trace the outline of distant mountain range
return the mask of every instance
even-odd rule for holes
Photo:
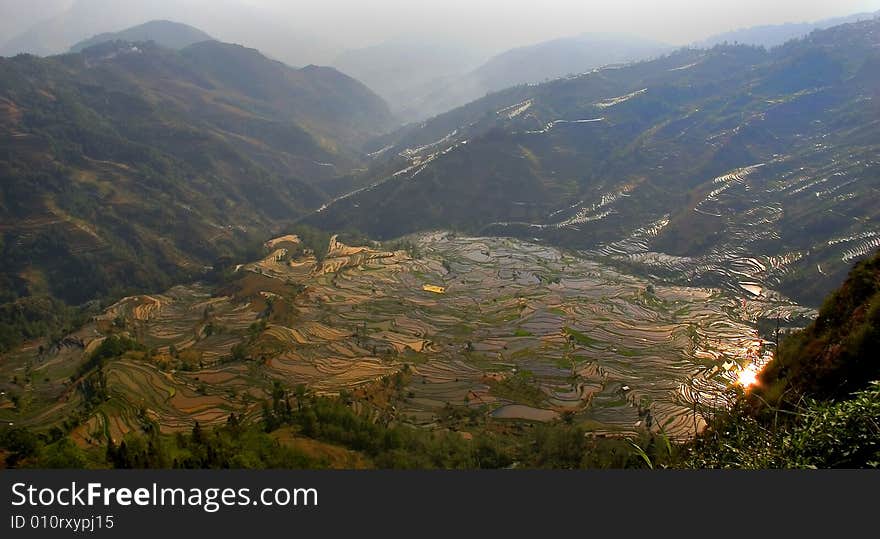
[[[7,56],[27,52],[43,56],[78,50],[105,40],[142,41],[156,38],[164,47],[179,48],[212,37],[229,42],[244,43],[290,65],[299,66],[315,63],[331,63],[341,71],[363,82],[386,100],[401,123],[421,121],[511,86],[534,83],[588,71],[596,67],[651,58],[670,50],[670,46],[625,35],[589,34],[552,40],[509,50],[491,57],[489,52],[421,36],[393,39],[378,45],[339,53],[340,47],[295,21],[277,19],[238,0],[224,0],[219,8],[208,0],[160,0],[133,4],[122,10],[114,0],[48,0],[39,10],[0,4],[0,15],[6,12],[20,24],[5,29],[5,41],[0,41],[0,55]],[[868,13],[809,23],[771,25],[733,31],[706,39],[696,45],[703,47],[725,42],[774,46],[814,30],[877,15]],[[164,25],[158,22],[167,18],[178,22]],[[188,29],[169,26],[175,24],[191,25]]]
[[[719,34],[698,42],[694,45],[701,47],[711,47],[718,44],[727,43],[733,44],[737,43],[773,47],[781,45],[787,41],[805,36],[814,30],[824,29],[843,24],[871,19],[880,16],[880,11],[870,13],[860,13],[842,17],[831,18],[813,22],[790,23],[773,25],[764,25],[739,29]]]
[[[384,98],[398,115],[404,120],[425,116],[414,110],[416,99],[446,87],[453,80],[457,80],[485,60],[485,55],[479,51],[415,37],[409,37],[390,40],[373,46],[347,51],[333,61],[332,65],[341,71],[361,81]]]
[[[846,467],[878,464],[878,405],[876,348],[880,338],[880,17],[831,26],[775,47],[722,43],[676,49],[627,37],[588,35],[514,49],[479,65],[471,53],[396,42],[353,53],[339,60],[395,101],[395,110],[363,83],[332,67],[290,65],[265,54],[254,48],[219,41],[195,27],[160,20],[106,35],[84,28],[125,28],[111,0],[71,0],[62,15],[36,23],[12,44],[74,52],[0,59],[0,467],[192,467],[565,468],[645,465],[656,469],[680,460],[693,467]],[[262,42],[297,49],[276,26],[268,28]],[[804,325],[831,290],[815,321],[800,333],[787,330]],[[174,2],[137,5],[148,11]]]
[[[436,46],[414,39],[389,41],[377,46],[347,52],[334,61],[334,66],[367,84],[388,101],[399,118],[405,122],[422,121],[478,99],[487,94],[522,84],[532,84],[566,76],[579,74],[601,66],[649,59],[672,50],[671,46],[633,36],[609,34],[585,34],[577,36],[556,39],[516,48],[498,54],[475,66],[476,51]],[[811,22],[759,26],[722,33],[698,42],[694,46],[705,49],[723,43],[737,43],[773,47],[806,35],[815,30],[877,17],[880,12],[857,14]]]
[[[182,49],[196,43],[215,39],[206,33],[196,28],[180,23],[169,21],[157,21],[148,22],[119,32],[100,34],[71,46],[71,52],[78,52],[98,44],[114,41],[141,42],[153,42],[164,47],[174,49]]]
[[[538,238],[568,247],[593,251],[652,274],[762,293],[774,287],[804,302],[815,304],[843,279],[852,261],[880,246],[879,209],[874,202],[880,185],[880,135],[877,120],[880,115],[880,19],[821,30],[771,51],[748,46],[719,46],[708,50],[684,49],[652,61],[604,69],[535,86],[518,86],[489,96],[374,142],[375,164],[359,181],[364,189],[336,201],[306,220],[327,230],[354,228],[381,239],[423,230],[450,228],[470,233]]]
[[[487,94],[521,84],[532,84],[571,75],[577,75],[601,66],[648,59],[670,50],[670,46],[632,36],[595,34],[586,34],[578,36],[552,40],[510,50],[495,56],[482,65],[458,79],[450,81],[420,99],[413,114],[432,116],[468,103]]]
[[[414,38],[388,41],[379,45],[346,52],[333,61],[333,65],[368,85],[388,101],[396,115],[404,122],[422,121],[480,98],[487,94],[522,84],[532,84],[566,76],[579,74],[601,66],[649,59],[672,50],[672,46],[632,36],[609,34],[585,34],[577,36],[556,39],[516,48],[498,54],[478,65],[479,51],[437,45]],[[759,26],[722,33],[698,42],[693,46],[705,48],[724,43],[737,43],[773,47],[806,35],[815,30],[877,17],[880,12],[857,14],[811,22]]]
[[[47,4],[41,3],[41,9],[30,16],[26,9],[20,18],[16,5],[14,19],[25,24],[10,29],[0,40],[0,56],[13,56],[23,52],[44,56],[67,52],[76,44],[100,34],[113,33],[154,20],[171,20],[198,28],[220,40],[246,44],[290,65],[301,66],[316,63],[326,63],[338,53],[339,47],[332,44],[327,38],[312,31],[301,21],[274,18],[269,11],[259,9],[241,0],[152,0],[148,2],[126,2],[123,8],[118,0],[46,0]]]
[[[581,73],[603,65],[646,59],[669,50],[669,46],[631,36],[594,34],[552,40],[510,50],[494,56],[480,64],[477,51],[437,46],[413,39],[389,41],[378,46],[348,52],[333,62],[336,67],[363,82],[385,98],[402,121],[419,121],[447,111],[496,91],[520,84],[536,83],[568,75]]]
[[[74,303],[122,288],[161,286],[298,219],[329,230],[355,229],[383,239],[437,227],[541,239],[562,246],[595,251],[648,271],[757,292],[776,287],[806,302],[815,302],[840,281],[849,263],[878,244],[877,211],[869,202],[876,186],[878,56],[875,20],[829,28],[770,51],[741,45],[681,50],[645,62],[625,63],[638,55],[658,55],[662,45],[615,37],[584,36],[509,51],[460,77],[482,93],[515,84],[425,121],[388,134],[396,124],[387,104],[363,84],[329,67],[291,68],[250,48],[210,40],[207,33],[176,23],[156,22],[80,43],[81,52],[43,59],[25,56],[0,60],[0,126],[4,134],[2,210],[4,288],[16,296],[49,293]],[[582,64],[614,64],[565,77]],[[433,102],[439,111],[455,101],[436,84],[447,103]],[[98,265],[108,273],[84,270]]]
[[[265,57],[256,50],[209,40],[176,51],[153,44],[113,41],[93,46],[79,53],[43,58],[24,56],[0,60],[0,253],[0,302],[49,294],[74,305],[123,290],[161,286],[187,275],[197,275],[221,255],[242,252],[259,243],[271,231],[325,202],[335,192],[326,183],[362,164],[361,143],[393,127],[388,105],[363,85],[331,68],[311,66],[297,70]]]
[[[50,18],[70,7],[74,0],[41,0],[37,2],[23,2],[19,0],[0,0],[0,37],[0,47],[9,39],[40,22]]]

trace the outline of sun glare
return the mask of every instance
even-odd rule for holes
[[[740,371],[738,375],[737,382],[739,385],[746,389],[749,389],[757,384],[757,377],[758,371],[754,365],[750,365]]]

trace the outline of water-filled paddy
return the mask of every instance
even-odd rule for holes
[[[80,439],[96,438],[100,430],[119,436],[143,423],[145,410],[164,432],[189,428],[195,418],[207,425],[222,422],[232,412],[256,419],[274,380],[292,388],[302,384],[319,394],[349,393],[404,371],[402,397],[391,406],[384,401],[361,402],[357,406],[427,429],[437,424],[437,413],[449,405],[470,408],[489,421],[554,421],[564,416],[598,434],[631,434],[647,428],[675,438],[687,438],[703,425],[702,413],[727,402],[727,393],[743,368],[765,362],[772,351],[755,330],[755,317],[772,313],[785,317],[808,312],[776,295],[676,286],[628,275],[588,258],[520,240],[493,237],[469,238],[438,232],[411,237],[419,256],[380,248],[352,248],[335,242],[321,264],[309,255],[293,260],[278,255],[285,242],[280,242],[265,259],[241,267],[233,287],[216,291],[204,285],[178,286],[162,294],[125,298],[77,334],[84,348],[64,351],[65,364],[48,357],[36,362],[33,373],[67,378],[108,333],[125,331],[144,344],[150,353],[115,363],[106,372],[112,402],[81,429]],[[70,397],[64,404],[34,408],[33,421],[62,417],[78,400]],[[49,400],[71,392],[61,384]]]

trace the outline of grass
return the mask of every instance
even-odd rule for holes
[[[573,329],[573,328],[566,326],[564,330],[567,336],[576,343],[583,346],[594,347],[599,344],[599,341],[588,336],[582,332]]]
[[[490,382],[490,394],[502,399],[508,400],[520,404],[524,404],[535,407],[543,407],[546,403],[546,394],[539,388],[535,386],[533,381],[534,377],[529,371],[518,371],[517,373],[501,381],[496,381]]]
[[[685,448],[680,466],[695,468],[743,468],[756,469],[779,468],[880,468],[880,382],[874,382],[866,389],[855,393],[845,400],[825,402],[803,399],[794,410],[772,409],[756,417],[740,406],[718,416],[704,435]]]

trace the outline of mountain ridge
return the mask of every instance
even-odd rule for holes
[[[835,17],[812,22],[791,22],[774,25],[764,25],[742,28],[721,33],[699,41],[694,44],[699,47],[709,47],[726,42],[763,46],[769,48],[781,45],[790,40],[800,38],[805,36],[814,30],[820,30],[843,24],[880,17],[880,11],[858,13],[846,16]]]
[[[192,26],[168,20],[154,20],[116,32],[106,32],[78,42],[71,47],[69,52],[80,52],[85,49],[103,43],[113,41],[136,42],[145,42],[152,41],[164,47],[178,50],[202,41],[215,40],[210,35]]]
[[[46,58],[24,55],[0,61],[0,128],[3,152],[0,161],[0,231],[2,235],[2,302],[47,295],[75,305],[136,290],[154,289],[202,274],[221,257],[252,252],[269,232],[327,201],[324,182],[346,174],[362,160],[359,145],[392,121],[386,104],[357,81],[327,69],[294,69],[266,58],[253,49],[207,41],[175,52],[149,43],[108,42],[75,53]],[[265,85],[265,91],[254,91],[242,73]]]
[[[337,229],[353,227],[383,238],[447,225],[471,233],[537,237],[566,247],[614,252],[617,244],[660,223],[659,234],[636,239],[646,253],[626,252],[621,258],[659,254],[677,257],[654,262],[645,271],[685,272],[692,279],[727,280],[753,263],[732,236],[753,242],[764,261],[744,274],[815,304],[843,278],[853,256],[862,256],[876,231],[871,225],[877,214],[858,195],[838,201],[847,189],[872,190],[878,177],[872,148],[876,146],[875,86],[871,68],[877,61],[875,40],[880,24],[876,20],[833,27],[769,51],[749,46],[717,46],[710,50],[684,49],[655,60],[601,70],[575,77],[502,91],[376,141],[374,150],[385,149],[369,173],[359,179],[365,190],[337,201],[305,221],[318,226]],[[773,230],[752,230],[756,223],[741,208],[749,208],[782,228],[783,242],[766,236]],[[824,226],[817,219],[834,206],[841,215]],[[773,204],[756,202],[749,190],[765,190]],[[809,180],[799,187],[797,173],[805,164]],[[817,188],[832,179],[828,193]],[[515,194],[528,186],[529,198]],[[800,197],[781,197],[787,189]],[[706,215],[705,207],[721,204]],[[690,267],[671,270],[676,263]],[[843,247],[853,241],[852,253]],[[710,270],[700,270],[700,259]]]

